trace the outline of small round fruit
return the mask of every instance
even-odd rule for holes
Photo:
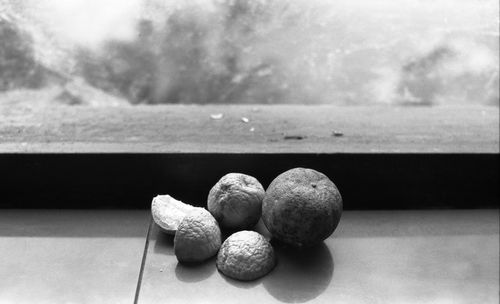
[[[222,227],[234,230],[240,230],[252,228],[257,223],[261,216],[262,201],[265,194],[265,190],[255,177],[239,173],[229,173],[221,178],[212,188],[209,193],[207,205],[208,209],[220,224]]]
[[[330,236],[338,225],[341,216],[343,205],[341,196],[335,184],[325,175],[312,169],[300,168],[295,168],[281,174],[273,180],[267,189],[262,208],[262,219],[272,236],[282,242],[295,247],[308,247],[316,245]]]
[[[197,208],[187,215],[186,215],[180,224],[174,238],[174,252],[179,262],[201,262],[215,255],[218,251],[221,245],[221,232],[217,222],[209,212],[202,208]]]
[[[273,248],[269,242],[260,234],[254,231],[240,231],[233,234],[225,240],[220,249],[217,258],[216,264],[218,269],[225,275],[234,279],[245,281],[249,281],[257,279],[266,275],[275,267],[276,261]]]

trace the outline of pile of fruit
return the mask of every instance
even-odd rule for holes
[[[240,173],[230,173],[222,177],[209,192],[207,203],[207,209],[186,204],[166,195],[154,197],[152,204],[152,214],[155,222],[165,233],[174,234],[174,251],[179,263],[198,263],[217,255],[216,266],[221,273],[234,279],[246,281],[255,280],[268,274],[276,264],[276,258],[272,245],[263,235],[251,230],[261,218],[274,239],[291,247],[298,248],[308,248],[320,243],[331,235],[339,223],[342,211],[342,198],[335,184],[325,175],[312,169],[295,168],[278,175],[265,190],[256,178]],[[221,229],[232,233],[226,240],[222,239]]]

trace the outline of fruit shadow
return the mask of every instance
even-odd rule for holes
[[[238,288],[247,289],[253,288],[254,287],[262,283],[262,278],[251,281],[241,281],[228,277],[221,272],[219,271],[220,276],[229,284],[230,284]]]
[[[189,283],[199,282],[209,278],[210,276],[214,274],[216,268],[215,263],[215,255],[214,257],[200,263],[177,263],[175,270],[175,273],[178,280]],[[173,256],[175,255],[174,248],[174,235],[168,234],[160,230],[158,226],[154,225],[150,233],[150,241],[153,247],[153,251],[155,255],[164,255]]]
[[[307,248],[298,250],[287,246],[272,239],[272,243],[277,257],[277,265],[273,271],[263,279],[263,286],[273,297],[282,302],[289,303],[302,303],[314,299],[324,292],[330,283],[334,272],[334,263],[332,255],[329,248],[323,243],[311,248]]]
[[[202,281],[207,279],[212,276],[215,272],[216,266],[216,256],[215,256],[207,260],[199,263],[182,263],[178,262],[175,269],[175,273],[178,280],[188,283],[194,283]]]
[[[150,242],[154,242],[153,251],[156,254],[160,254],[167,255],[171,256],[175,254],[174,251],[174,236],[166,233],[162,231],[155,225],[150,234]]]
[[[271,234],[265,225],[262,219],[262,217],[253,228],[252,230],[253,230],[259,233],[265,237],[268,241],[271,240],[272,236]]]

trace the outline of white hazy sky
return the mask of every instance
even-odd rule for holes
[[[39,10],[38,17],[40,17],[52,27],[52,30],[66,38],[85,45],[95,45],[107,38],[126,39],[133,35],[134,23],[141,14],[140,8],[142,0],[38,0],[35,5]]]
[[[51,30],[72,41],[89,46],[96,45],[105,39],[126,39],[133,36],[135,21],[144,13],[140,6],[147,1],[153,3],[160,4],[164,7],[187,4],[182,0],[21,0],[31,9],[31,13],[53,28]],[[340,14],[356,15],[360,18],[366,19],[377,18],[377,16],[392,15],[407,18],[411,22],[424,23],[431,27],[438,22],[448,22],[450,27],[463,26],[467,27],[480,25],[483,21],[491,23],[495,18],[498,25],[498,0],[317,0],[313,1],[301,0],[293,0],[292,3],[309,7],[322,7],[323,18],[331,19]],[[189,5],[202,5],[210,2],[210,0],[189,1]]]

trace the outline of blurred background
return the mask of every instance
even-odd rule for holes
[[[238,104],[324,104],[347,105],[388,104],[421,105],[476,104],[499,106],[499,0],[294,0],[200,0],[194,1],[158,0],[0,0],[0,104],[31,102],[54,104],[119,106],[133,104],[163,104],[172,103],[195,104],[229,103]]]

